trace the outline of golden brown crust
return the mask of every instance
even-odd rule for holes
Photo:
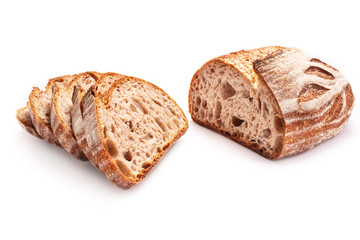
[[[84,81],[84,78],[90,77],[97,81],[101,75],[100,73],[96,72],[86,72],[75,75],[77,77],[74,77],[66,88],[62,88],[58,87],[55,83],[53,86],[53,90],[51,106],[51,126],[54,133],[57,139],[63,148],[76,158],[80,160],[86,161],[87,159],[84,153],[83,153],[76,140],[73,132],[71,128],[66,123],[59,111],[61,111],[59,105],[60,101],[64,101],[63,97],[64,97],[62,93],[65,93],[66,96],[71,96],[72,89],[75,84],[80,80]],[[66,111],[66,109],[62,109],[62,111]]]
[[[40,136],[48,142],[54,145],[60,146],[58,141],[52,130],[50,123],[50,112],[51,98],[44,98],[44,95],[52,91],[52,86],[56,83],[66,83],[71,80],[73,76],[67,75],[51,79],[49,81],[45,88],[45,91],[41,91],[38,87],[34,87],[29,97],[29,105],[31,118],[34,126]],[[40,115],[40,111],[44,111],[48,106],[49,115],[47,116],[48,122],[45,121]],[[38,108],[36,102],[40,100],[37,99],[42,99],[43,105],[41,109]]]
[[[206,63],[195,73],[190,85],[189,98],[189,109],[193,120],[201,125],[220,133],[230,138],[268,158],[275,159],[293,155],[309,149],[339,133],[350,116],[354,101],[354,96],[348,83],[336,69],[318,59],[309,57],[299,50],[280,47],[271,47],[253,50],[236,52],[213,59]],[[199,72],[204,70],[208,65],[219,62],[235,69],[245,77],[256,90],[259,85],[266,87],[277,105],[283,124],[281,149],[272,155],[268,155],[259,149],[257,143],[253,143],[243,140],[234,133],[230,133],[221,129],[216,125],[194,116],[192,112],[193,107],[190,99],[192,91],[196,91],[195,84]]]
[[[37,132],[35,128],[31,119],[29,106],[28,108],[27,106],[17,110],[17,112],[16,117],[20,125],[29,133],[36,137],[41,138],[41,137]]]
[[[116,88],[119,85],[127,81],[139,81],[145,84],[149,84],[153,87],[159,90],[164,94],[168,96],[162,89],[155,85],[138,78],[132,77],[125,77],[118,80],[113,84],[104,97],[100,93],[99,97],[94,87],[88,90],[81,101],[81,104],[84,108],[83,117],[85,121],[89,121],[87,125],[96,126],[96,131],[92,131],[91,138],[88,133],[88,139],[93,140],[90,142],[88,141],[79,143],[82,148],[90,151],[96,162],[96,164],[92,164],[98,167],[106,176],[110,180],[120,188],[127,189],[141,181],[159,161],[161,158],[180,137],[185,133],[188,128],[188,123],[182,110],[183,117],[186,121],[186,125],[182,128],[180,128],[174,137],[156,154],[148,167],[135,177],[127,176],[125,169],[121,169],[120,167],[110,155],[107,149],[105,141],[105,137],[103,133],[101,120],[97,108],[108,101],[107,99]],[[169,97],[176,105],[180,109],[181,109],[171,97]]]

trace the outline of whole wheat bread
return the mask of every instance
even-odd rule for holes
[[[52,89],[54,84],[64,85],[66,86],[75,76],[66,75],[60,77],[54,78],[49,80],[48,84],[46,86],[44,91],[40,90],[38,87],[34,87],[29,97],[29,105],[31,118],[34,126],[38,134],[44,139],[50,143],[56,145],[60,146],[60,145],[52,130],[50,122],[51,105],[52,93]]]
[[[69,84],[56,83],[52,85],[53,91],[52,90],[51,113],[50,117],[51,127],[53,132],[61,146],[73,156],[81,160],[87,160],[84,154],[78,145],[72,130],[71,121],[71,110],[73,105],[72,100],[73,89],[75,85],[84,92],[98,80],[101,74],[97,72],[87,72],[76,75]]]
[[[305,151],[338,134],[342,129],[350,116],[354,103],[354,96],[348,82],[341,73],[332,67],[296,48],[267,47],[253,50],[236,52],[213,59],[206,63],[194,74],[189,91],[189,108],[193,121],[218,132],[269,158],[274,159],[292,155]]]
[[[188,127],[188,122],[183,112],[173,99],[164,92],[163,90],[152,84],[140,79],[132,77],[122,77],[113,84],[106,92],[94,86],[89,89],[80,102],[81,118],[86,126],[81,133],[79,145],[85,152],[91,150],[91,154],[95,161],[95,165],[114,183],[120,187],[126,189],[141,181],[175,142],[179,138],[184,134]],[[73,128],[75,130],[77,122],[73,122]]]

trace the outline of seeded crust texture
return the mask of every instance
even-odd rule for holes
[[[339,71],[332,67],[296,48],[266,47],[252,50],[236,52],[213,59],[206,63],[195,73],[191,82],[189,94],[189,109],[193,120],[234,140],[268,158],[275,159],[297,154],[311,148],[336,135],[342,130],[351,113],[354,102],[354,97],[348,82]]]
[[[83,149],[90,149],[96,165],[106,176],[109,179],[119,187],[126,189],[141,181],[175,142],[179,138],[185,133],[188,127],[188,122],[182,110],[171,97],[166,94],[163,90],[152,84],[140,79],[132,77],[120,77],[106,92],[105,94],[94,86],[89,89],[82,99],[80,107],[83,121],[88,126],[85,130],[83,138],[87,140],[79,144]]]
[[[57,77],[57,78],[50,79],[44,91],[40,90],[38,87],[34,87],[29,97],[29,102],[30,114],[32,122],[38,134],[44,139],[50,143],[56,145],[60,146],[58,141],[52,130],[50,122],[51,105],[52,93],[52,88],[54,84],[62,85],[66,86],[75,76],[66,75],[66,76]]]
[[[73,106],[72,99],[73,89],[75,85],[83,92],[87,91],[89,87],[96,83],[99,78],[101,74],[96,72],[87,72],[76,75],[69,84],[59,84],[55,83],[52,87],[51,115],[50,117],[52,130],[62,147],[67,151],[73,156],[81,160],[88,160],[84,154],[81,149],[78,145],[76,139],[72,130],[71,119],[71,110]]]

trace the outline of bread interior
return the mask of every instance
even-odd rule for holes
[[[104,101],[104,105],[99,108],[100,117],[102,124],[102,131],[106,147],[113,160],[124,175],[135,178],[140,179],[144,176],[144,173],[151,169],[159,159],[164,151],[171,145],[174,138],[179,132],[179,130],[185,127],[186,123],[181,110],[165,93],[151,84],[136,80],[128,80],[116,85],[116,88],[110,89]]]
[[[247,146],[265,156],[271,158],[275,157],[281,150],[283,141],[284,125],[279,108],[268,88],[257,79],[251,82],[244,77],[237,69],[222,62],[216,60],[208,63],[194,75],[189,95],[190,111],[193,119],[199,123],[217,131]]]

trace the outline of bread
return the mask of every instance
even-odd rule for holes
[[[29,97],[29,105],[31,118],[34,126],[38,134],[44,139],[50,143],[56,145],[60,146],[58,141],[52,130],[50,122],[51,103],[52,95],[52,88],[54,84],[64,85],[66,86],[75,76],[66,75],[66,76],[57,77],[49,80],[48,84],[46,86],[44,91],[40,90],[38,87],[34,87]]]
[[[173,99],[164,92],[163,90],[152,84],[140,79],[132,77],[120,77],[105,93],[97,86],[91,87],[83,97],[80,104],[81,114],[81,118],[87,127],[83,128],[82,137],[79,143],[84,152],[91,150],[91,154],[100,170],[114,183],[121,188],[127,189],[135,184],[139,183],[176,141],[179,138],[184,134],[188,127],[188,122],[183,112]],[[77,123],[73,121],[73,128],[75,129]]]
[[[71,113],[72,129],[75,138],[78,144],[82,146],[80,149],[91,163],[93,165],[97,168],[97,164],[92,153],[92,149],[89,149],[91,145],[87,144],[87,140],[85,137],[85,130],[88,126],[88,123],[84,121],[82,114],[83,110],[81,104],[81,100],[88,89],[86,89],[76,84],[73,89],[72,100],[73,105],[71,109]],[[99,97],[105,94],[109,89],[114,82],[126,76],[116,73],[103,73],[100,78],[93,86],[97,89],[97,96]]]
[[[189,109],[193,120],[232,139],[266,157],[272,159],[276,159],[300,153],[315,146],[339,133],[349,118],[354,104],[354,96],[348,82],[341,73],[332,67],[296,48],[269,47],[252,50],[237,52],[215,58],[206,63],[195,73],[191,82],[189,94]]]
[[[71,121],[72,97],[73,89],[75,85],[84,92],[98,80],[100,76],[100,73],[94,72],[87,72],[76,75],[69,84],[53,83],[52,90],[51,112],[50,119],[51,127],[54,134],[61,146],[73,156],[81,160],[87,160],[84,154],[78,145],[72,130]]]
[[[17,110],[16,118],[20,124],[26,131],[35,136],[41,138],[39,134],[37,132],[33,124],[31,119],[30,110],[28,106],[27,106]]]

